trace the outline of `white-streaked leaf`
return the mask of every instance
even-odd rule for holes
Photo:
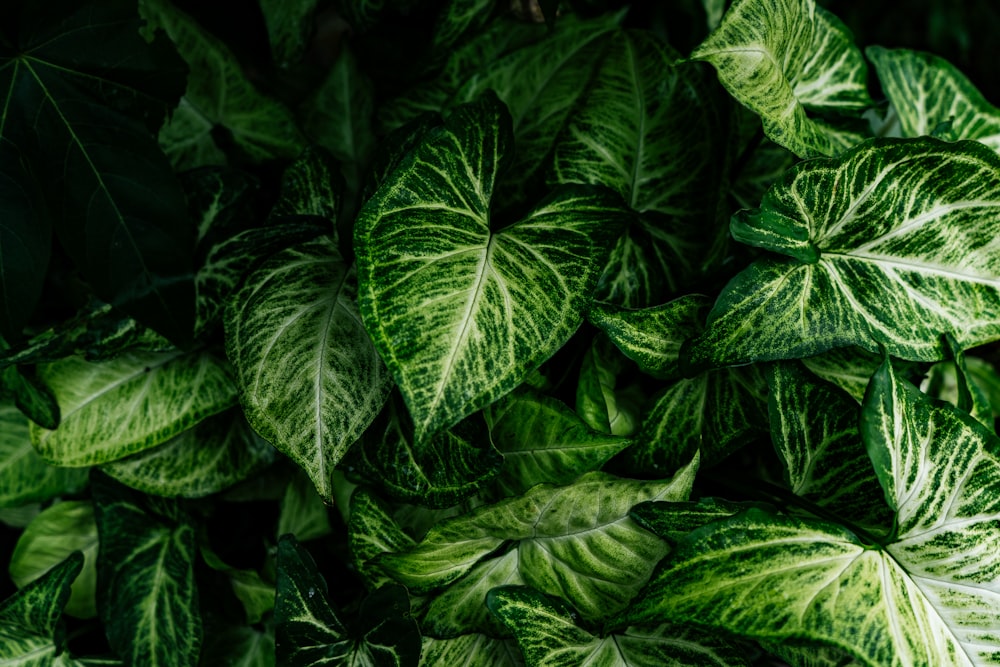
[[[354,566],[369,589],[375,589],[386,583],[391,581],[372,561],[381,553],[404,551],[412,547],[416,542],[404,532],[374,494],[362,487],[356,490],[350,499],[350,514],[347,526],[347,538]]]
[[[209,352],[128,352],[107,361],[89,362],[77,356],[38,367],[40,377],[50,387],[59,403],[62,419],[57,430],[47,430],[33,423],[30,429],[32,444],[46,461],[63,466],[87,466],[113,461],[163,443],[199,422],[232,406],[236,400],[236,391],[228,364]]]
[[[811,0],[774,0],[764,3],[753,0],[736,0],[723,17],[720,26],[692,54],[690,58],[709,62],[717,69],[720,81],[737,100],[760,116],[767,137],[802,157],[837,154],[862,140],[863,136],[855,132],[838,128],[808,116],[807,111],[857,111],[870,105],[866,84],[867,69],[862,54],[853,43],[850,33],[838,19]]]
[[[561,347],[582,322],[582,311],[598,277],[607,239],[616,233],[623,211],[619,198],[609,191],[585,186],[569,186],[557,190],[520,221],[498,232],[491,229],[489,212],[496,177],[509,161],[512,138],[509,113],[493,94],[486,94],[478,101],[455,109],[442,127],[428,131],[420,145],[407,156],[359,213],[355,228],[360,310],[368,331],[399,386],[414,421],[414,439],[418,444],[512,390],[534,369]]]
[[[471,633],[483,633],[493,637],[510,637],[510,632],[490,614],[485,601],[490,590],[499,586],[525,584],[519,569],[519,552],[515,549],[507,552],[500,557],[487,559],[477,564],[464,576],[433,597],[427,605],[421,627],[425,635],[442,638],[452,638]]]
[[[946,60],[933,54],[905,49],[887,49],[876,46],[866,48],[866,55],[875,66],[883,91],[895,110],[905,137],[915,137],[933,134],[943,123],[949,123],[954,138],[980,141],[996,151],[1000,151],[1000,109],[989,103],[964,74]]]
[[[465,667],[523,667],[524,663],[519,649],[514,639],[496,639],[486,635],[475,633],[448,639],[440,639],[424,636],[422,644],[420,667],[440,667],[446,665],[461,665]]]
[[[576,394],[576,412],[589,427],[599,432],[626,437],[634,435],[640,426],[640,406],[645,397],[637,384],[618,385],[618,378],[630,379],[631,362],[614,346],[609,337],[598,334],[582,359]]]
[[[305,470],[324,499],[332,498],[331,473],[346,451],[377,415],[391,388],[391,380],[359,320],[354,298],[358,289],[354,269],[345,263],[331,239],[324,237],[278,252],[255,270],[226,306],[226,351],[237,372],[241,403],[253,428]]]
[[[995,177],[1000,166],[998,155],[977,142],[945,143],[931,138],[872,140],[838,158],[810,160],[795,167],[767,193],[759,210],[737,213],[732,222],[733,235],[739,240],[789,257],[758,259],[726,285],[710,314],[708,330],[690,343],[688,361],[699,367],[808,356],[837,347],[853,344],[877,352],[883,345],[892,355],[911,360],[938,360],[947,356],[940,334],[952,333],[963,349],[1000,338],[1000,232],[1000,181]]]

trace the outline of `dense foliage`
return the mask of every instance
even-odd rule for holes
[[[0,530],[10,538],[0,608],[0,663],[29,666],[591,665],[692,667],[1000,664],[1000,377],[994,367],[1000,317],[1000,111],[945,57],[855,37],[836,14],[810,0],[713,0],[652,3],[462,0],[261,0],[241,5],[245,20],[227,22],[228,7],[171,0],[13,1],[0,8]],[[959,3],[935,4],[949,26]],[[937,44],[972,33],[936,31]]]

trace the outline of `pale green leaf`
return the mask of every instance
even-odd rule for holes
[[[633,507],[629,514],[638,524],[662,538],[672,545],[692,531],[715,521],[729,518],[750,507],[769,508],[770,506],[762,503],[734,502],[718,498],[708,497],[695,502],[654,501],[641,503]]]
[[[58,430],[48,430],[32,423],[30,430],[33,445],[45,460],[58,465],[85,466],[113,461],[163,443],[207,417],[218,413],[235,404],[236,390],[227,364],[210,352],[128,352],[107,361],[89,362],[77,356],[38,367],[40,377],[53,391],[61,408],[62,419]]]
[[[515,635],[528,667],[575,667],[582,665],[597,667],[747,667],[751,664],[745,653],[720,638],[692,628],[664,624],[654,627],[632,627],[600,637],[577,625],[576,614],[561,601],[524,586],[508,586],[492,590],[487,597],[488,607]]]
[[[791,256],[759,259],[734,278],[722,292],[710,314],[708,330],[691,343],[688,360],[696,366],[731,364],[807,356],[840,346],[855,345],[877,352],[882,345],[894,356],[915,360],[939,360],[947,355],[940,334],[951,332],[963,349],[1000,338],[1000,252],[995,229],[1000,202],[1000,182],[995,178],[1000,162],[996,154],[977,142],[945,143],[931,139],[874,139],[838,158],[801,162],[767,193],[759,210],[737,213],[731,226],[737,240]]]
[[[96,559],[98,547],[98,537],[92,504],[88,501],[68,501],[54,504],[36,516],[21,535],[10,558],[8,570],[12,580],[18,588],[23,588],[69,557],[73,552],[80,551],[84,557],[83,569],[73,582],[71,595],[65,606],[66,613],[79,618],[91,618],[97,615],[95,596],[96,588]]]
[[[216,493],[250,477],[272,463],[276,457],[276,450],[252,430],[238,407],[208,418],[164,443],[118,460],[101,465],[101,470],[123,484],[146,493],[160,496],[197,498]]]
[[[59,495],[76,493],[87,485],[87,469],[63,468],[50,465],[42,459],[31,444],[28,419],[11,403],[3,400],[0,404],[0,507],[11,508],[47,500]]]
[[[968,139],[980,141],[996,151],[1000,151],[1000,109],[989,103],[964,74],[943,58],[928,53],[904,49],[887,49],[876,46],[866,48],[866,55],[875,66],[882,89],[898,116],[903,136],[914,137],[933,134],[942,123],[949,123],[955,139]]]
[[[865,664],[855,659],[847,652],[839,648],[806,643],[798,644],[791,642],[761,642],[762,646],[770,653],[784,661],[792,667],[860,667]]]
[[[442,667],[448,665],[461,665],[465,667],[523,667],[524,662],[515,641],[511,639],[496,639],[483,634],[468,634],[448,639],[438,639],[424,636],[419,667]]]
[[[368,332],[399,385],[414,422],[415,440],[418,444],[507,393],[564,344],[581,323],[584,305],[596,282],[606,242],[620,225],[622,210],[618,197],[603,189],[569,185],[554,192],[523,219],[499,232],[491,230],[489,208],[497,175],[507,164],[512,141],[509,114],[493,94],[486,94],[477,102],[457,108],[440,128],[431,129],[362,209],[356,222],[355,241],[360,289],[359,306]]]
[[[576,411],[584,422],[596,431],[617,436],[631,436],[639,429],[641,403],[644,398],[639,387],[633,384],[618,387],[618,376],[628,377],[629,362],[615,347],[607,336],[598,335],[586,352],[582,361],[576,395]]]
[[[765,3],[748,0],[736,0],[724,16],[719,27],[692,53],[691,59],[708,61],[717,69],[720,81],[734,98],[761,117],[765,133],[770,139],[802,157],[836,154],[863,140],[863,136],[853,131],[840,129],[807,115],[807,111],[856,111],[871,105],[866,86],[867,69],[862,54],[853,43],[850,33],[839,20],[811,0],[775,0]]]
[[[477,564],[464,576],[433,597],[427,606],[421,628],[425,635],[442,638],[451,638],[470,633],[481,633],[494,637],[509,637],[511,633],[490,614],[485,602],[488,593],[494,586],[517,585],[525,583],[519,568],[520,554],[515,548],[498,557],[485,560]]]
[[[350,502],[350,515],[347,525],[347,538],[354,566],[368,588],[373,589],[391,581],[379,568],[370,562],[382,553],[404,551],[412,547],[416,543],[399,526],[375,495],[363,488],[359,488],[352,496]]]
[[[324,499],[331,499],[331,473],[346,451],[374,419],[387,396],[392,382],[359,319],[354,299],[358,288],[354,270],[344,262],[331,239],[324,237],[278,252],[255,270],[227,305],[225,326],[227,354],[236,369],[241,402],[252,427],[305,470]]]
[[[706,16],[706,24],[709,30],[713,30],[717,28],[721,21],[725,11],[727,0],[702,0]]]
[[[519,495],[538,483],[567,484],[586,472],[596,470],[631,443],[628,439],[595,431],[588,426],[566,405],[557,400],[532,391],[524,390],[513,393],[489,408],[491,441],[503,455],[503,466],[494,483],[499,493],[506,496]]]
[[[292,534],[301,542],[326,536],[332,532],[329,516],[329,509],[303,470],[299,469],[291,477],[281,499],[276,538],[286,534]]]
[[[196,664],[202,640],[202,627],[194,569],[196,554],[194,528],[176,501],[142,496],[104,477],[95,477],[92,482],[96,519],[100,543],[97,562],[98,577],[97,598],[99,614],[112,649],[130,665],[136,667],[173,667],[179,664]]]
[[[259,5],[265,21],[272,57],[278,66],[284,68],[297,64],[304,58],[315,28],[315,13],[319,0],[259,0]]]

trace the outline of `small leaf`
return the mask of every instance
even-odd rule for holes
[[[206,633],[205,644],[202,651],[201,664],[210,665],[225,665],[235,667],[275,667],[275,641],[273,629],[269,628],[262,631],[254,627],[233,625],[213,629]]]
[[[278,527],[275,537],[279,537],[285,534],[292,534],[301,542],[324,537],[332,532],[327,506],[319,495],[306,474],[300,468],[292,476],[281,499]]]
[[[370,562],[380,554],[407,550],[415,544],[414,540],[403,531],[382,505],[380,500],[362,486],[352,494],[350,505],[350,515],[347,527],[347,540],[355,567],[369,589],[375,589],[391,580]]]
[[[258,0],[266,25],[272,57],[279,67],[286,68],[300,62],[306,54],[315,26],[315,16],[318,0],[296,0],[292,2],[276,0]]]
[[[628,361],[615,347],[607,337],[598,335],[585,354],[581,365],[576,394],[576,411],[584,422],[596,431],[617,436],[632,436],[640,426],[640,408],[641,394],[635,385],[618,387],[618,377],[628,369]]]

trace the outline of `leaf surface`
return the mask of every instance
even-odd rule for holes
[[[83,489],[87,483],[87,471],[83,469],[55,467],[45,462],[35,450],[31,443],[28,419],[10,402],[3,400],[0,404],[0,507],[17,507],[34,502],[44,501],[56,496],[75,493]]]

